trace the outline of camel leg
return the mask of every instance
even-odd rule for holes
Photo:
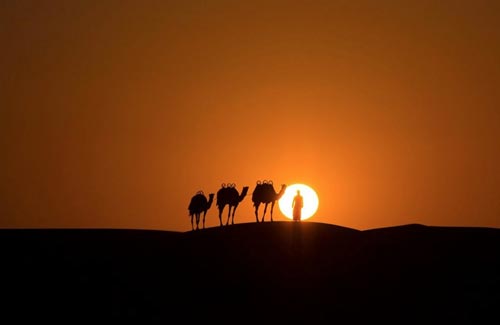
[[[200,215],[199,213],[196,213],[196,227],[197,231],[199,229]]]
[[[222,214],[224,207],[220,208],[219,209],[219,218],[221,228],[223,226],[222,219]]]
[[[272,201],[271,206],[270,213],[270,217],[272,223],[273,221],[273,211],[275,203],[275,201]]]
[[[226,226],[229,224],[229,221],[231,213],[232,208],[230,204],[228,211]]]
[[[265,203],[264,208],[264,210],[262,218],[262,222],[264,222],[264,220],[266,212],[268,205],[268,203]]]
[[[193,219],[193,215],[191,215],[191,220],[192,230],[194,230]]]
[[[235,225],[234,224],[234,217],[237,206],[237,205],[233,207],[232,216],[232,220],[231,224]]]
[[[257,203],[253,206],[255,206],[255,214],[257,224],[259,222],[258,215],[258,211],[260,204],[261,203]]]
[[[203,214],[203,229],[205,229],[205,219],[207,211],[205,210]]]

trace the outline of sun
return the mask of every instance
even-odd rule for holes
[[[308,219],[314,215],[318,209],[319,201],[318,197],[316,193],[310,186],[303,184],[295,184],[287,186],[287,187],[283,195],[278,202],[279,207],[281,212],[289,219],[293,219],[293,209],[292,204],[298,189],[303,199],[303,207],[301,213],[301,220],[305,220]]]

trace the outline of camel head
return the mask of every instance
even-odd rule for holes
[[[282,184],[281,186],[280,193],[279,191],[276,195],[276,200],[278,200],[282,197],[285,192],[287,186],[286,184]]]
[[[211,206],[214,200],[215,193],[214,195],[214,193],[210,193],[209,195],[209,199],[207,203],[207,210],[210,209]]]
[[[249,186],[244,186],[242,189],[242,191],[239,197],[239,201],[241,202],[247,194],[249,189]]]

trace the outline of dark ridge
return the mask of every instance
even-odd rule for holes
[[[266,221],[257,223],[256,222],[242,223],[231,225],[227,227],[212,227],[204,229],[200,229],[199,231],[188,231],[185,233],[208,232],[216,232],[239,231],[249,232],[256,231],[279,231],[282,229],[286,229],[292,227],[297,224],[290,221],[278,221],[270,222]],[[340,232],[348,232],[355,233],[360,232],[359,230],[342,226],[324,223],[310,222],[300,222],[302,229],[312,228],[319,229],[323,229],[323,231]]]
[[[275,222],[241,224],[184,232],[124,229],[0,229],[1,275],[6,284],[2,287],[4,318],[22,322],[35,315],[38,321],[134,321],[142,323],[166,323],[180,320],[184,322],[251,323],[271,322],[328,323],[388,322],[405,323],[439,322],[450,323],[480,323],[483,317],[489,317],[492,323],[498,322],[498,302],[500,298],[500,228],[437,227],[420,225],[407,225],[362,231],[335,225],[310,222]]]
[[[365,232],[378,231],[385,231],[390,230],[388,231],[401,230],[408,230],[413,231],[429,227],[427,226],[422,224],[414,223],[412,224],[408,224],[393,226],[376,228],[364,230]]]

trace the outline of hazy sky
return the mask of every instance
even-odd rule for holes
[[[235,183],[238,189],[250,185],[249,193],[237,209],[235,222],[254,222],[251,194],[257,180],[271,179],[279,191],[279,184],[305,183],[316,189],[320,199],[319,210],[310,220],[361,229],[416,223],[435,225],[500,227],[500,1],[333,1],[65,1],[0,1],[0,227],[99,227],[156,229],[186,231],[191,229],[187,208],[191,196],[199,190],[215,193],[223,183]],[[207,226],[218,226],[218,215],[215,205],[207,213]],[[287,220],[275,206],[275,220]]]

